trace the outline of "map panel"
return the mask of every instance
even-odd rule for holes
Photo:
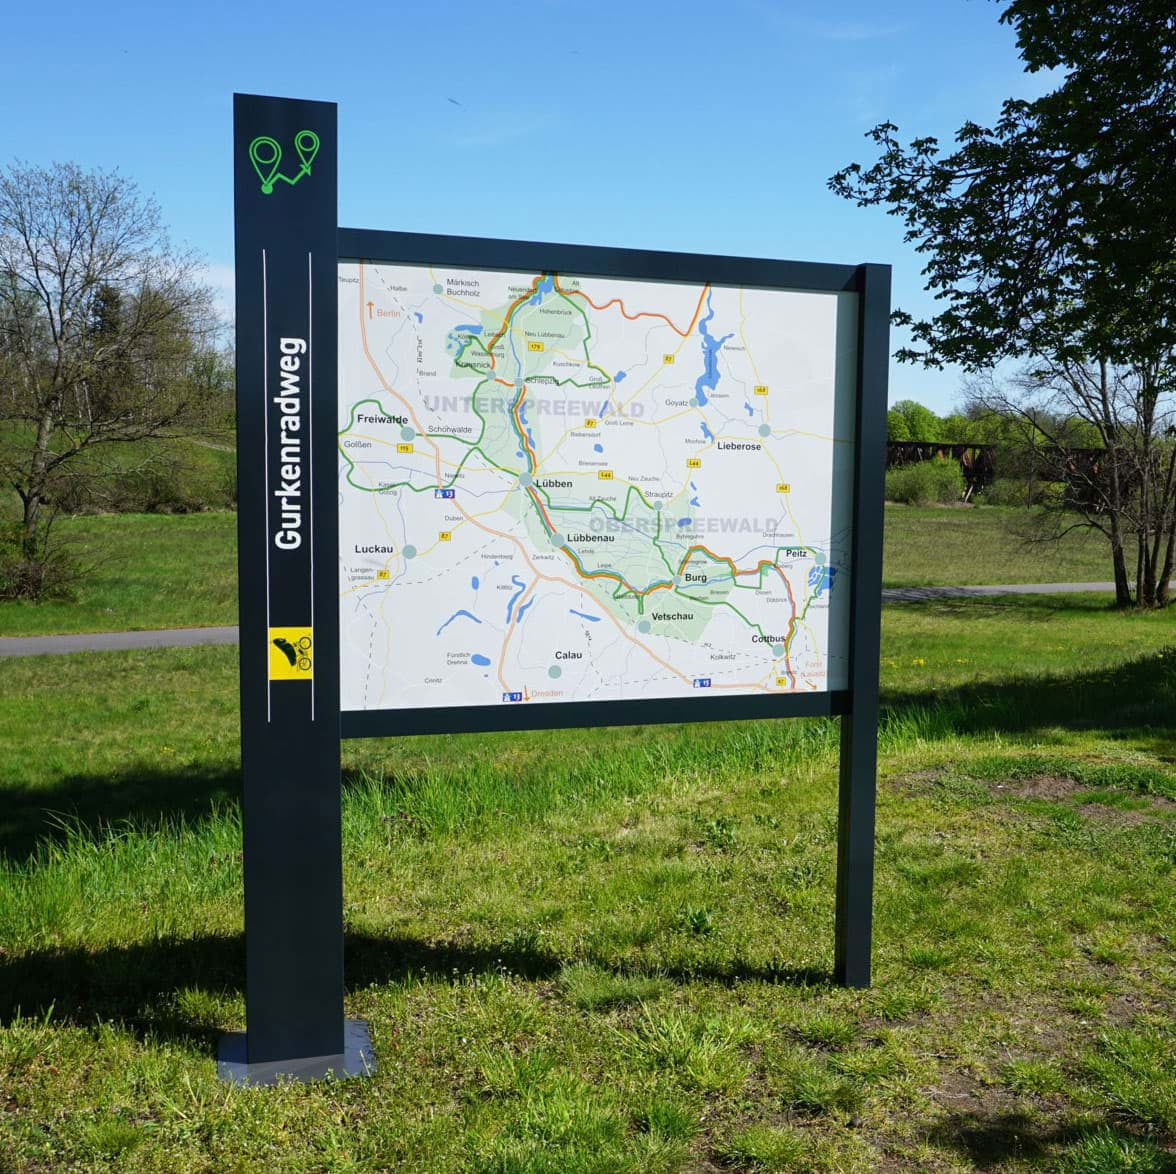
[[[846,688],[857,295],[379,263],[339,263],[339,473],[342,708],[346,711],[593,701],[821,691]]]

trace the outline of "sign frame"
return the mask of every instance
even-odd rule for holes
[[[220,1074],[224,1080],[253,1083],[362,1074],[375,1068],[366,1024],[344,1020],[340,738],[798,717],[838,716],[841,724],[833,978],[841,986],[864,987],[870,984],[881,613],[882,539],[891,276],[888,264],[841,265],[398,232],[337,227],[335,104],[241,95],[234,99],[237,255],[239,573],[247,1033],[222,1040]],[[818,692],[341,711],[339,703],[338,479],[338,263],[358,261],[538,272],[858,295],[847,649],[848,688]],[[313,626],[314,672],[309,682],[265,673],[274,626],[268,464],[256,458],[271,400],[269,343],[270,291],[254,271],[262,254],[307,275],[306,359],[315,413],[307,455],[311,566],[307,607],[285,605],[279,624]],[[276,731],[271,710],[275,678],[286,696],[309,687],[316,709],[299,727]],[[272,145],[292,141],[302,167],[292,176],[281,171]],[[280,748],[287,760],[276,770],[273,757]]]
[[[877,302],[877,276],[865,272],[889,267],[842,265],[386,231],[340,228],[338,235],[339,262],[418,265],[697,284],[748,286],[802,293],[857,293],[859,309],[857,392],[854,402],[860,405],[863,374],[861,352],[867,295]],[[418,734],[509,731],[793,717],[839,716],[850,712],[853,687],[808,693],[740,694],[729,696],[546,702],[529,705],[477,705],[341,711],[341,729],[344,738],[396,736]],[[857,532],[858,502],[856,490],[851,515],[851,545]],[[882,444],[885,440],[885,366],[883,362]],[[855,580],[857,548],[852,548],[850,582]],[[851,610],[848,646],[853,647],[854,630]],[[890,299],[886,290],[885,314],[888,322]],[[857,474],[857,442],[855,433],[855,483]],[[855,411],[855,427],[863,426]]]

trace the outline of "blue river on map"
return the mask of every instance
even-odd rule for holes
[[[464,609],[460,609],[450,616],[437,630],[436,635],[439,636],[444,629],[455,620],[460,617],[465,617],[473,621],[477,624],[482,624],[481,620],[470,612]]]

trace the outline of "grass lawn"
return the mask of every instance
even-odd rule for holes
[[[33,606],[0,602],[0,636],[231,624],[236,622],[235,514],[221,512],[186,515],[110,515],[62,519],[58,524],[83,558],[97,564],[73,600]],[[889,504],[886,515],[884,584],[897,586],[1079,581],[1104,582],[1112,577],[1104,544],[1099,536],[1074,534],[1058,547],[1027,548],[1011,531],[1024,517],[1023,511],[988,507],[973,509],[920,508]]]
[[[214,512],[188,515],[106,515],[59,520],[60,533],[68,535],[82,559],[96,564],[74,599],[33,606],[0,602],[0,636],[231,624],[236,622],[236,514]],[[973,509],[920,508],[889,504],[886,515],[884,584],[897,586],[1079,581],[1104,582],[1112,577],[1102,537],[1074,534],[1058,547],[1027,548],[1011,531],[1024,517],[1023,511],[988,507]]]
[[[1099,600],[1074,597],[898,605],[886,609],[874,988],[851,993],[830,986],[835,818],[836,725],[825,721],[346,742],[345,839],[348,1014],[370,1021],[380,1071],[371,1080],[247,1092],[217,1084],[213,1057],[218,1033],[243,1026],[235,650],[215,648],[0,661],[0,842],[9,860],[0,871],[0,1169],[561,1171],[1172,1169],[1176,1123],[1172,851],[1176,814],[1176,642],[1169,616],[1117,616]]]
[[[232,624],[236,622],[237,577],[236,558],[236,514],[229,511],[179,515],[119,514],[62,518],[55,523],[55,531],[64,537],[81,563],[94,568],[80,583],[75,598],[32,605],[14,602],[0,602],[0,636],[144,629]]]
[[[1074,532],[1058,543],[1030,544],[1017,536],[1029,515],[1024,510],[1000,507],[953,508],[949,507],[915,507],[887,502],[885,519],[884,586],[969,585],[1063,582],[1109,582],[1114,577],[1107,540],[1096,532]]]

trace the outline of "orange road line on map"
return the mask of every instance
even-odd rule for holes
[[[523,303],[533,296],[543,275],[541,274],[534,278],[529,292],[518,297],[510,305],[504,317],[502,326],[489,343],[487,350],[490,356],[492,369],[496,366],[492,350],[507,329],[514,311]]]
[[[512,616],[512,622],[508,625],[507,634],[502,644],[500,654],[498,666],[498,679],[504,691],[509,693],[510,689],[504,677],[504,665],[506,652],[514,632],[518,625],[517,620],[520,611],[529,599],[540,579],[536,578],[532,582],[523,595],[519,597],[518,604]]]
[[[627,311],[621,298],[617,297],[602,305],[596,303],[580,290],[564,290],[559,284],[558,275],[553,275],[554,288],[565,296],[581,296],[595,309],[599,311],[605,310],[615,304],[619,305],[622,316],[631,321],[644,317],[654,317],[662,319],[681,337],[688,338],[692,332],[699,316],[706,293],[710,287],[709,283],[703,286],[690,324],[686,331],[680,330],[667,315],[656,312],[639,312],[633,315]]]
[[[778,565],[772,564],[784,583],[789,599],[792,610],[792,618],[789,625],[788,637],[785,642],[785,663],[794,688],[796,684],[796,676],[792,669],[790,661],[790,645],[797,621],[796,603],[791,586],[782,569]]]
[[[434,449],[437,478],[440,484],[441,477],[439,448],[429,437],[408,400],[389,385],[369,349],[362,314],[362,302],[364,290],[364,266],[362,261],[359,266],[360,301],[361,305],[360,318],[361,340],[365,356],[387,392],[404,405],[416,424],[419,434],[431,444]],[[523,543],[514,536],[489,526],[469,514],[459,499],[455,499],[454,504],[467,520],[478,529],[509,541],[517,547],[524,561],[537,578],[562,584],[574,590],[582,590],[575,583],[557,576],[545,575],[534,566]],[[672,674],[685,682],[691,680],[631,635],[606,607],[603,611],[623,637]]]
[[[730,558],[717,555],[702,544],[694,544],[688,548],[680,563],[677,574],[681,574],[695,551],[702,551],[716,561],[725,563],[731,568],[733,576],[743,576],[760,573],[766,568],[774,569],[783,574],[778,565],[770,560],[762,560],[753,568],[739,570]],[[643,597],[655,591],[670,589],[674,584],[655,584],[643,590],[638,590],[630,585],[618,574],[604,570],[589,572],[582,571],[576,566],[575,571],[582,578],[611,578],[629,588],[636,596]],[[559,532],[534,489],[528,487],[528,493],[543,516],[552,533]]]
[[[429,436],[409,401],[389,385],[382,371],[372,355],[368,345],[366,326],[363,318],[362,309],[365,281],[365,274],[364,262],[359,262],[360,327],[361,343],[365,356],[387,393],[402,403],[416,425],[417,434],[432,447],[434,455],[435,473],[438,485],[442,483],[441,455],[439,446]]]
[[[639,312],[632,314],[626,309],[623,299],[616,297],[602,305],[595,302],[581,290],[566,290],[560,286],[558,274],[552,273],[553,286],[562,296],[580,296],[599,312],[615,305],[619,306],[622,316],[631,321],[646,317],[659,318],[667,324],[682,338],[688,338],[693,331],[698,319],[707,292],[710,288],[709,282],[703,286],[690,323],[684,332],[667,316],[658,312]],[[544,275],[541,273],[533,279],[529,291],[515,299],[507,309],[502,326],[487,346],[492,369],[497,366],[492,352],[494,347],[506,331],[515,310],[534,295]]]
[[[527,391],[525,383],[520,392],[517,403],[512,408],[512,415],[516,423],[519,435],[523,444],[531,458],[533,467],[537,470],[539,462],[535,452],[527,437],[521,418],[521,407]]]
[[[359,262],[360,324],[361,343],[365,355],[387,393],[403,404],[413,419],[419,435],[430,444],[434,451],[436,474],[439,484],[442,478],[439,447],[432,441],[408,400],[389,385],[369,349],[362,311],[364,288],[364,262]],[[581,590],[575,583],[561,577],[544,574],[534,566],[523,543],[513,535],[490,527],[468,513],[460,501],[455,499],[453,503],[468,521],[476,528],[504,539],[516,546],[527,565],[538,579],[562,584],[576,590]],[[603,608],[604,613],[623,637],[684,683],[692,680],[631,635],[607,608]],[[723,688],[750,688],[768,692],[767,687],[757,683],[733,684],[717,686]],[[557,532],[541,503],[535,497],[533,491],[529,491],[552,528],[552,532]],[[610,576],[624,582],[610,572],[596,572],[584,577]],[[540,279],[536,278],[532,285],[532,291]],[[656,586],[643,593],[662,588]],[[530,295],[523,295],[522,301]]]

